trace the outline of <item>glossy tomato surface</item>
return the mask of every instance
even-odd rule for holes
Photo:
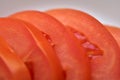
[[[63,71],[60,63],[51,46],[48,42],[46,38],[43,36],[42,32],[39,31],[31,25],[16,19],[6,18],[0,18],[0,36],[2,36],[10,46],[21,58],[30,70],[31,74],[33,80],[63,80]],[[38,35],[33,35],[35,34],[40,34]]]
[[[85,53],[84,49],[80,46],[79,46],[77,41],[76,39],[62,24],[52,17],[44,13],[37,11],[22,11],[24,12],[20,12],[15,14],[10,17],[12,17],[23,20],[32,24],[40,30],[44,32],[50,36],[54,46],[54,51],[55,49],[56,53],[58,56],[61,62],[65,72],[65,77],[66,79],[64,80],[90,80],[90,66],[87,55]]]
[[[83,33],[89,40],[91,42],[95,44],[103,51],[103,55],[101,56],[97,56],[92,58],[94,59],[91,60],[92,74],[92,80],[120,80],[120,75],[119,77],[120,72],[120,68],[119,70],[120,64],[120,53],[119,55],[120,50],[117,43],[116,42],[109,32],[105,29],[103,25],[94,18],[91,16],[83,12],[78,10],[68,9],[54,9],[56,10],[51,10],[47,11],[48,14],[54,17],[61,22],[66,26],[72,27],[73,28],[81,33]]]

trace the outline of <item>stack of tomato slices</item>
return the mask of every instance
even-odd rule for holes
[[[0,19],[0,80],[120,80],[120,30],[119,28],[111,27],[113,26],[104,25],[97,20],[95,18],[88,14],[79,10],[71,9],[55,9],[44,12],[43,12],[32,10],[18,12],[9,16],[3,18],[2,16]]]

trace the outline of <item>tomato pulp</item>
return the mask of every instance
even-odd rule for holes
[[[24,63],[20,58],[21,57],[18,57],[17,53],[15,53],[5,41],[1,36],[0,38],[0,80],[31,80],[30,71],[29,73],[28,69]]]
[[[91,16],[81,11],[72,9],[53,9],[55,10],[50,10],[45,13],[47,13],[52,16],[58,20],[66,26],[72,27],[73,28],[79,32],[84,34],[89,40],[91,42],[95,44],[102,50],[103,50],[103,55],[101,56],[95,57],[91,60],[92,74],[92,80],[120,80],[120,75],[119,77],[120,72],[120,68],[119,70],[120,64],[120,53],[119,55],[120,50],[118,46],[118,45],[114,39],[111,35],[105,28],[101,23]]]
[[[32,24],[40,30],[44,32],[50,36],[52,41],[53,41],[54,47],[54,51],[55,49],[56,53],[58,56],[64,69],[66,78],[65,80],[90,80],[90,69],[89,65],[90,66],[88,58],[86,54],[85,53],[84,49],[78,45],[78,43],[76,39],[62,24],[52,17],[44,13],[37,11],[22,11],[24,12],[19,12],[15,14],[11,15],[11,17],[12,17],[23,20],[24,21],[28,22]]]
[[[48,42],[46,38],[43,36],[42,32],[39,31],[35,28],[31,25],[24,22],[16,19],[6,18],[0,18],[0,36],[2,36],[14,51],[17,53],[27,66],[28,67],[31,74],[33,80],[63,80],[63,71],[60,63],[54,51],[51,46]],[[37,34],[39,32],[39,36],[33,34]]]

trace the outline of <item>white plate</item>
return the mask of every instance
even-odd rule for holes
[[[31,10],[31,9],[44,11],[45,10],[56,8],[72,8],[81,10],[86,12],[97,18],[99,21],[105,24],[108,24],[118,26],[120,27],[120,0],[0,0],[0,17],[8,16],[8,15],[18,11],[25,10]]]

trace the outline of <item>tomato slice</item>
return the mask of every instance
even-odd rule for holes
[[[5,43],[5,39],[4,41],[0,36],[0,80],[31,80],[31,77],[29,72],[23,61],[20,59],[16,53],[13,53],[15,52],[11,49],[10,48],[6,42]]]
[[[27,25],[27,27],[26,27],[29,31],[36,42],[38,46],[43,52],[47,58],[49,63],[50,63],[51,67],[51,75],[50,75],[52,78],[52,80],[64,80],[64,78],[63,69],[57,56],[54,50],[53,49],[54,44],[52,42],[50,37],[49,36],[49,35],[45,34],[47,33],[42,32],[35,27],[33,26],[31,26],[31,24],[25,22]],[[46,77],[46,76],[47,75],[43,76]],[[50,80],[50,79],[48,76],[49,80]]]
[[[120,28],[113,26],[108,25],[104,25],[110,32],[116,40],[120,47]]]
[[[40,30],[44,32],[50,36],[52,41],[54,45],[54,49],[56,52],[59,58],[64,69],[66,78],[65,80],[90,80],[90,66],[88,58],[86,54],[85,53],[84,49],[81,47],[79,47],[79,45],[76,39],[70,31],[65,28],[62,24],[52,17],[44,13],[37,11],[23,11],[25,12],[20,12],[15,14],[10,17],[12,17],[23,20],[32,24]]]
[[[47,39],[43,36],[42,32],[39,31],[31,25],[20,20],[8,18],[0,18],[0,36],[2,36],[8,43],[12,49],[16,51],[21,58],[28,67],[31,73],[32,79],[35,80],[64,80],[63,74],[63,70],[59,61],[53,49],[49,43],[48,43]],[[23,79],[26,80],[28,79]]]
[[[94,58],[91,60],[92,74],[92,80],[120,80],[120,68],[119,70],[120,64],[120,50],[116,42],[109,32],[105,29],[103,25],[94,18],[87,14],[83,12],[78,10],[68,9],[54,9],[56,10],[51,10],[47,11],[48,14],[54,17],[65,25],[68,26],[69,26],[73,28],[81,33],[83,33],[89,40],[91,42],[95,44],[102,50],[103,50],[103,56],[92,57]]]

